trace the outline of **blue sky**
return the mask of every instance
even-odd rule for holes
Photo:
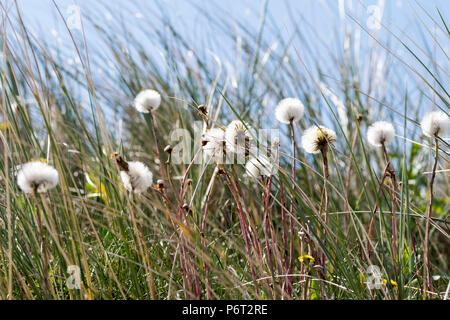
[[[437,48],[428,31],[434,34],[439,40],[443,50],[450,52],[449,36],[445,34],[436,6],[447,19],[450,15],[450,0],[348,0],[268,0],[267,8],[268,16],[266,28],[271,28],[275,25],[284,30],[281,36],[287,39],[296,26],[306,33],[306,39],[296,39],[296,45],[302,52],[303,46],[311,46],[314,53],[324,49],[330,49],[335,56],[341,57],[345,45],[343,36],[344,32],[360,36],[360,48],[361,54],[359,63],[365,66],[371,63],[363,53],[379,45],[362,28],[383,41],[390,41],[389,48],[407,63],[411,63],[419,69],[423,67],[407,53],[398,40],[393,40],[389,32],[385,28],[377,29],[375,16],[377,7],[380,11],[381,22],[388,25],[405,42],[405,34],[421,47],[436,54],[435,60],[450,74],[448,58]],[[212,39],[228,51],[235,50],[235,45],[232,41],[227,43],[223,35],[215,29],[209,19],[221,18],[256,29],[259,24],[264,2],[260,0],[161,0],[157,1],[141,0],[105,0],[101,1],[73,0],[56,0],[62,14],[69,22],[74,13],[74,5],[83,14],[95,14],[97,24],[110,23],[117,19],[125,23],[133,33],[147,32],[146,23],[153,21],[155,16],[167,15],[173,25],[189,39],[196,43],[199,50],[206,52],[211,48],[203,44],[202,39]],[[77,56],[73,51],[70,38],[62,19],[51,0],[17,0],[26,25],[55,49],[69,47],[68,55],[64,57],[69,65],[77,67]],[[391,108],[403,110],[403,98],[407,88],[409,100],[413,103],[419,101],[420,91],[414,84],[418,77],[394,57],[390,63],[395,64],[394,75],[390,74],[388,79],[383,78],[383,68],[380,69],[380,81],[396,85],[394,92],[402,92],[392,102]],[[305,58],[308,67],[319,63],[329,82],[330,89],[334,91],[332,78],[339,78],[339,69],[329,56],[318,56],[313,55]],[[98,49],[100,35],[86,25],[86,36],[89,50]],[[377,92],[371,92],[369,86],[364,84],[364,72],[361,72],[361,89],[379,99]],[[375,60],[385,62],[392,58],[384,50],[379,50]],[[276,34],[269,31],[264,35],[268,45],[278,42]],[[211,14],[210,18],[204,16],[200,10],[204,10]],[[426,101],[425,108],[430,109],[434,106]],[[100,60],[108,68],[110,61]],[[434,93],[425,88],[430,97],[434,97]],[[357,25],[350,17],[354,17],[362,26]],[[1,0],[11,5],[14,0]],[[149,43],[147,47],[150,53],[153,48]],[[227,52],[214,51],[219,55]],[[439,23],[440,27],[435,26],[435,22]]]
[[[364,11],[363,5],[367,7],[384,3],[383,19],[392,19],[402,30],[410,27],[418,21],[410,6],[415,4],[415,0],[388,0],[382,1],[374,0],[268,0],[268,11],[275,21],[283,22],[286,18],[288,9],[302,14],[310,20],[319,30],[324,29],[333,21],[333,16],[338,19],[340,6],[350,13],[356,14],[362,17],[369,17],[369,13]],[[158,6],[162,7],[175,19],[186,26],[186,31],[192,32],[198,30],[199,11],[194,7],[208,8],[212,7],[211,3],[217,3],[229,13],[230,19],[240,19],[250,24],[257,23],[264,1],[258,0],[228,0],[224,1],[196,0],[187,1],[183,0],[111,0],[102,2],[113,11],[118,9],[123,12],[124,18],[135,19],[145,12],[142,8],[155,10]],[[46,31],[62,28],[62,23],[52,0],[17,0],[26,20]],[[61,11],[67,18],[70,6],[75,5],[80,7],[82,13],[95,9],[93,5],[99,1],[77,0],[55,0]],[[439,8],[445,17],[449,17],[450,1],[446,0],[419,0],[418,4],[437,17],[435,7]],[[103,11],[104,20],[108,18],[108,12]],[[423,12],[417,11],[418,15],[423,16]]]
[[[268,16],[270,20],[268,26],[273,23],[286,30],[284,36],[288,36],[293,27],[291,18],[299,22],[295,27],[303,28],[310,38],[311,44],[318,39],[327,43],[334,43],[337,34],[342,35],[341,25],[343,20],[350,33],[361,29],[350,17],[354,17],[371,32],[377,15],[373,8],[380,8],[382,24],[393,23],[395,29],[405,32],[421,45],[424,34],[423,22],[429,30],[439,32],[438,36],[444,37],[443,48],[448,51],[448,39],[441,29],[435,27],[434,22],[420,7],[427,11],[435,21],[441,23],[435,7],[440,10],[444,17],[450,17],[450,0],[413,0],[268,0]],[[70,0],[56,0],[63,16],[68,20],[73,14],[74,6],[80,7],[81,15],[95,13],[97,23],[107,22],[119,16],[121,20],[132,25],[141,21],[152,21],[153,14],[159,16],[164,12],[178,28],[193,40],[219,37],[213,28],[209,28],[210,21],[201,14],[199,7],[210,13],[212,18],[225,15],[231,21],[254,27],[258,26],[265,0],[228,0],[224,1],[204,0],[112,0],[106,1]],[[70,40],[63,22],[52,0],[18,0],[26,25],[34,29],[35,33],[59,47]],[[96,43],[97,33],[86,28],[86,36],[89,42]],[[370,40],[366,41],[364,32],[362,32],[361,51],[370,45]],[[383,28],[377,36],[386,38],[390,34]],[[11,5],[13,0],[4,0]],[[277,39],[266,39],[270,43]],[[143,31],[136,28],[135,32]],[[274,34],[267,31],[269,36]]]
[[[392,35],[382,27],[378,33],[376,23],[376,14],[380,14],[382,24],[389,24],[391,29],[405,41],[404,34],[411,38],[421,47],[436,53],[436,61],[449,72],[448,59],[442,52],[436,49],[436,44],[427,32],[433,32],[441,43],[443,50],[450,52],[449,39],[445,33],[436,8],[447,18],[450,16],[450,0],[288,0],[268,0],[267,5],[268,18],[266,28],[271,28],[275,24],[284,31],[282,36],[288,38],[294,27],[302,29],[308,38],[303,42],[318,51],[322,50],[319,42],[326,44],[339,55],[345,45],[342,35],[344,31],[353,34],[359,33],[361,52],[368,50],[377,44],[366,32],[361,30],[361,26],[378,38],[391,42],[392,51],[408,63],[414,59],[407,55],[398,40],[387,40]],[[202,39],[212,39],[216,42],[225,42],[222,35],[212,28],[210,19],[223,18],[234,23],[241,23],[247,26],[257,28],[265,1],[259,0],[224,0],[220,1],[204,0],[127,0],[92,1],[82,0],[56,0],[63,16],[70,20],[74,13],[74,6],[80,10],[82,16],[87,13],[95,15],[97,24],[108,23],[115,19],[125,22],[132,32],[146,32],[145,25],[156,16],[167,15],[176,27],[194,42],[201,43]],[[36,34],[57,48],[71,45],[70,38],[63,22],[51,0],[18,0],[26,25],[32,28]],[[98,34],[87,26],[86,33],[89,50],[98,44]],[[319,63],[330,64],[324,70],[332,76],[336,68],[328,58]],[[268,44],[277,42],[276,35],[272,32],[266,32],[265,36]],[[76,54],[68,58],[68,63],[75,64]],[[210,18],[204,16],[200,10],[204,10],[211,14]],[[222,47],[234,49],[232,42]],[[350,17],[355,18],[362,26],[357,25]],[[200,46],[201,50],[206,51],[210,48]],[[13,0],[3,0],[11,5]],[[362,53],[361,63],[366,63]],[[394,58],[396,64],[402,66],[400,62]],[[440,27],[436,27],[435,22],[441,23]],[[312,58],[307,64],[315,63]],[[406,83],[405,78],[398,82]],[[299,47],[303,45],[300,40]]]

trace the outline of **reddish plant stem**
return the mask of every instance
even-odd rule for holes
[[[245,201],[241,201],[241,206],[245,215],[244,214],[244,218],[248,216],[248,223],[246,218],[244,221],[246,224],[249,231],[249,237],[251,244],[255,251],[255,253],[259,261],[262,261],[262,247],[260,242],[258,240],[260,239],[255,235],[257,235],[256,228],[254,224],[250,219],[250,212],[246,206]],[[232,171],[235,183],[234,184],[236,192],[237,190],[237,195],[240,199],[244,199],[243,193],[239,183],[237,182],[239,181],[238,176],[233,166],[230,167]]]
[[[156,133],[156,128],[153,113],[151,109],[148,114],[149,116],[150,121],[153,135],[154,136],[155,144],[156,149],[159,162],[159,167],[161,178],[161,179],[166,180],[166,176],[163,164],[163,160],[161,155],[159,141],[158,137]]]
[[[206,224],[209,206],[210,201],[213,191],[215,183],[216,173],[214,173],[212,180],[213,178],[213,180],[210,191],[207,198],[205,206],[204,213],[202,220],[201,234],[202,238],[202,244],[205,250],[207,249],[206,244],[206,240],[205,236],[206,230]],[[206,289],[207,291],[206,296],[208,300],[212,299],[212,289],[209,280],[209,266],[206,260],[205,256],[203,259],[206,281],[205,279]]]
[[[40,240],[42,248],[43,264],[43,282],[44,296],[47,300],[49,296],[48,293],[50,287],[49,280],[49,265],[47,251],[46,246],[46,242],[43,229],[39,207],[37,192],[35,189],[34,196],[34,197],[36,205],[36,217],[38,228],[38,229],[40,236]]]
[[[180,263],[183,265],[184,262],[185,271],[187,272],[188,287],[190,291],[192,291],[192,287],[191,276],[194,280],[194,282],[197,298],[199,294],[198,278],[195,271],[189,262],[190,260],[188,257],[186,249],[185,240],[183,234],[184,230],[181,230],[180,235],[180,249],[182,254],[180,254]],[[182,205],[184,198],[186,194],[186,185],[187,177],[194,163],[196,158],[199,153],[200,149],[199,149],[188,166],[183,177],[180,188],[178,199],[179,199],[178,208],[178,218],[180,224],[186,224],[186,227],[189,228],[188,221],[184,216],[182,210]],[[192,272],[190,271],[192,267]]]
[[[388,165],[388,172],[391,179],[393,189],[392,190],[391,210],[392,232],[392,246],[394,261],[397,261],[396,246],[396,222],[395,209],[395,205],[397,201],[397,193],[398,187],[397,189],[396,175],[394,170],[391,166],[389,157],[384,143],[382,143],[382,149],[384,154],[385,160]]]
[[[289,220],[290,236],[291,240],[290,244],[289,253],[288,275],[287,290],[289,296],[292,297],[292,276],[289,275],[292,273],[294,257],[294,229],[293,220],[294,206],[293,204],[295,197],[294,195],[296,187],[296,147],[294,125],[292,120],[290,123],[290,129],[292,145],[292,192],[293,192],[290,206],[289,215]]]
[[[273,223],[271,216],[270,198],[271,194],[270,192],[273,179],[271,175],[269,182],[268,189],[267,187],[268,192],[266,192],[266,197],[265,201],[269,216],[269,221],[272,240],[272,244],[278,273],[282,272],[280,261],[282,261],[279,250],[278,246],[278,242]]]
[[[254,266],[250,247],[248,238],[247,229],[247,225],[245,222],[245,214],[243,211],[237,192],[234,188],[230,176],[223,170],[224,177],[225,175],[225,180],[229,189],[232,194],[238,208],[239,217],[243,238],[246,248],[249,259],[250,266],[253,279],[255,290],[259,295],[259,289],[257,283],[256,274]]]
[[[284,192],[284,188],[282,182],[280,178],[280,191],[281,205],[282,213],[281,211],[282,221],[282,228],[283,230],[282,237],[284,252],[285,272],[287,275],[288,271],[289,262],[288,259],[288,249],[287,236],[286,215],[285,205]],[[286,276],[283,278],[285,285],[286,289],[288,285],[288,280]]]
[[[371,221],[370,222],[368,232],[368,241],[367,245],[368,257],[370,257],[370,240],[373,226],[374,220],[375,215],[378,209],[378,202],[377,200],[372,211]],[[379,198],[381,194],[382,188],[384,184],[384,181],[386,177],[388,168],[389,168],[389,163],[387,163],[383,172],[383,175],[378,188],[377,193],[377,198]]]
[[[327,230],[326,230],[328,222],[328,207],[329,203],[327,186],[329,174],[328,161],[327,153],[328,149],[327,145],[321,149],[322,158],[323,176],[324,178],[321,203],[320,212],[319,214],[320,218],[324,217],[324,222],[323,235],[324,245],[326,245],[326,240]],[[324,250],[320,250],[322,251],[321,265],[322,263],[322,273],[324,280],[326,276],[326,255]]]
[[[429,238],[431,218],[432,212],[432,208],[434,196],[434,181],[435,179],[438,160],[438,153],[439,149],[438,144],[438,139],[436,135],[435,140],[435,157],[433,166],[432,173],[430,180],[430,193],[428,205],[427,210],[425,231],[424,248],[424,264],[425,274],[423,284],[424,298],[427,298],[427,290],[433,290],[432,286],[431,275],[431,266],[429,252]]]
[[[272,250],[269,237],[269,222],[270,216],[269,212],[270,196],[270,191],[271,181],[272,177],[269,177],[265,186],[263,193],[264,205],[263,203],[264,219],[264,231],[265,241],[266,245],[267,257],[272,278],[273,290],[275,287],[274,266],[273,261]],[[272,293],[272,297],[273,295],[275,293]]]

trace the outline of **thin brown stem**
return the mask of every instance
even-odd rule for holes
[[[378,209],[378,202],[377,200],[372,211],[371,221],[370,222],[368,232],[368,242],[367,247],[369,257],[370,255],[370,240],[373,226],[374,220],[375,215]],[[385,179],[387,175],[387,171],[389,166],[389,163],[387,163],[384,170],[383,169],[383,174],[380,182],[378,187],[377,194],[377,198],[379,198],[381,194],[382,188],[384,184]]]
[[[388,172],[391,179],[392,185],[392,190],[391,194],[392,194],[391,208],[392,230],[392,246],[394,261],[397,261],[396,254],[396,226],[395,209],[395,205],[397,201],[397,190],[398,190],[397,186],[395,170],[391,166],[389,157],[384,143],[382,143],[382,147],[386,163],[388,164]]]
[[[429,200],[427,209],[426,224],[425,230],[424,249],[424,264],[425,274],[423,284],[424,298],[428,297],[427,296],[427,289],[432,291],[431,272],[431,266],[429,252],[429,241],[430,225],[432,212],[432,208],[434,196],[434,181],[435,179],[438,160],[438,149],[439,151],[438,143],[438,139],[439,138],[435,137],[435,156],[433,168],[432,173],[430,180],[430,188],[429,186],[430,191]]]
[[[270,193],[271,183],[272,177],[270,176],[267,181],[264,185],[263,196],[263,200],[264,222],[264,232],[266,247],[267,254],[267,258],[269,262],[269,266],[272,278],[273,291],[275,289],[275,285],[274,268],[272,252],[271,244],[269,238],[269,226],[271,223],[271,218],[269,212],[270,197]]]
[[[321,203],[320,213],[319,215],[321,219],[323,215],[324,226],[323,231],[324,246],[326,243],[326,238],[327,230],[326,230],[328,222],[328,213],[327,215],[329,203],[328,194],[328,190],[327,186],[329,174],[328,158],[327,154],[328,148],[326,144],[321,150],[322,158],[323,176],[324,178],[322,195],[323,195]],[[326,267],[326,254],[322,249],[322,257],[321,261],[322,265],[322,274],[325,279]]]
[[[252,275],[253,280],[255,289],[258,294],[259,290],[258,288],[256,274],[253,261],[249,243],[248,240],[248,233],[247,235],[248,226],[245,222],[246,217],[244,212],[241,206],[240,200],[236,190],[234,189],[233,184],[229,175],[222,169],[220,169],[225,178],[225,180],[231,193],[232,193],[238,209],[241,228],[242,233],[248,256]]]
[[[294,230],[293,219],[294,207],[293,203],[295,198],[294,197],[295,190],[296,186],[296,147],[295,137],[294,124],[292,120],[290,123],[290,128],[292,147],[292,192],[293,192],[290,206],[289,215],[290,238],[291,242],[290,241],[289,255],[288,274],[292,274],[293,265],[294,257]],[[288,276],[287,291],[289,296],[292,296],[292,277]]]
[[[202,219],[201,236],[202,244],[205,250],[207,249],[206,242],[206,238],[205,234],[206,232],[207,218],[210,200],[212,195],[215,183],[216,177],[216,176],[218,169],[216,168],[213,175],[212,179],[213,179],[210,191],[209,192],[205,205],[204,214]],[[206,261],[206,257],[204,255],[203,258],[203,264],[205,272],[206,296],[208,300],[212,299],[212,290],[211,285],[209,279],[209,269],[210,271],[209,265]]]
[[[161,179],[166,180],[166,176],[164,168],[163,161],[160,150],[159,140],[156,132],[156,128],[154,118],[152,111],[151,109],[148,114],[149,116],[150,121],[153,135],[155,140],[155,145],[159,162],[159,167],[161,178]]]
[[[35,190],[34,195],[36,210],[36,217],[38,228],[38,229],[40,236],[40,240],[42,248],[41,248],[43,260],[43,286],[44,296],[47,300],[49,296],[48,293],[50,287],[49,278],[49,262],[47,253],[46,242],[42,223],[41,218],[41,214],[39,209],[38,196],[36,191]]]

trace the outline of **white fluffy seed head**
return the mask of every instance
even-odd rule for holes
[[[125,188],[129,191],[136,193],[140,193],[144,192],[152,185],[153,179],[153,174],[146,165],[141,162],[137,161],[128,162],[128,171],[120,171],[121,180]]]
[[[421,123],[421,127],[423,132],[426,136],[432,137],[441,136],[445,135],[448,129],[450,124],[450,120],[448,116],[444,112],[440,111],[435,111],[425,115]]]
[[[298,99],[294,98],[285,98],[279,102],[275,110],[275,115],[278,121],[289,124],[291,121],[294,122],[300,120],[304,113],[304,106],[302,102]]]
[[[383,144],[386,145],[392,142],[395,136],[395,130],[393,126],[390,122],[379,121],[374,123],[368,128],[367,133],[367,139],[369,143],[373,146],[377,147],[381,147]]]
[[[44,193],[48,190],[54,188],[58,183],[59,179],[59,175],[57,170],[53,167],[45,163],[38,161],[33,161],[22,165],[17,175],[17,183],[19,187],[23,192],[28,193],[33,193],[35,190],[39,193]]]
[[[271,162],[269,158],[265,156],[261,156],[257,157],[251,157],[245,166],[246,172],[248,176],[256,179],[262,176],[269,176],[273,175],[274,171],[274,167]]]
[[[161,101],[161,96],[157,91],[150,89],[149,89],[141,91],[134,100],[134,105],[137,111],[144,113],[147,113],[152,110],[156,110],[160,105]]]
[[[336,135],[335,131],[331,130],[322,126],[315,126],[315,125],[305,130],[303,134],[301,143],[304,150],[308,153],[316,154],[320,152],[324,148],[336,141]]]
[[[216,128],[207,130],[202,137],[202,149],[204,153],[205,157],[212,157],[220,162],[224,156],[225,142],[225,133],[222,129]]]
[[[251,127],[247,124],[242,123],[240,120],[233,120],[227,127],[225,131],[226,150],[235,153],[242,152],[249,149],[249,145],[252,140],[252,137],[250,133]]]

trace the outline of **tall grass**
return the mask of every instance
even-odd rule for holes
[[[443,299],[449,291],[449,215],[448,141],[440,139],[430,232],[431,286],[421,286],[426,275],[423,255],[429,178],[433,159],[433,141],[422,136],[418,120],[431,108],[449,112],[448,65],[438,63],[450,36],[442,11],[425,12],[417,2],[411,4],[419,22],[431,17],[445,39],[437,39],[426,24],[421,24],[425,41],[411,38],[386,18],[380,28],[390,37],[378,37],[360,18],[347,13],[335,44],[322,39],[300,14],[289,8],[290,25],[273,20],[265,4],[257,27],[196,6],[216,38],[194,39],[185,35],[180,24],[171,20],[162,7],[138,8],[147,18],[135,21],[132,29],[123,17],[130,8],[110,12],[114,17],[108,22],[101,17],[105,4],[83,16],[83,31],[64,30],[70,40],[61,47],[40,40],[23,21],[16,2],[1,3],[1,76],[0,245],[0,295],[2,299],[391,299]],[[256,128],[278,128],[282,131],[278,174],[266,179],[249,179],[242,165],[225,165],[217,167],[211,163],[189,163],[199,155],[200,141],[185,140],[191,151],[187,163],[177,164],[172,159],[180,146],[171,135],[177,127],[188,130],[194,138],[195,122],[223,128],[233,119],[241,119]],[[17,168],[25,162],[39,159],[53,165],[60,173],[60,186],[35,200],[22,193],[16,183]],[[160,148],[165,179],[140,196],[130,194],[122,187],[117,166],[109,156],[118,151],[125,159],[145,161],[157,179],[162,179],[156,148]],[[337,141],[328,152],[329,176],[324,179],[327,192],[326,224],[320,212],[324,180],[321,157],[308,155],[299,147],[301,132],[312,124],[324,124],[337,132]],[[388,151],[399,188],[383,175],[386,163],[381,152],[366,145],[366,127],[377,120],[393,121],[398,135]],[[295,143],[291,151],[289,126],[278,125],[272,118],[277,101],[288,96],[296,96],[304,102],[307,115],[293,127]],[[149,118],[138,114],[132,105],[133,98],[144,88],[153,88],[163,94],[162,106],[154,112],[155,131]],[[49,261],[49,289],[44,291],[44,263],[35,215],[41,211]],[[69,265],[81,268],[81,289],[68,289]],[[381,284],[378,289],[368,289],[372,266],[379,267]],[[372,43],[365,52],[358,52],[360,38]],[[89,33],[96,33],[96,43],[88,41]],[[173,148],[172,154],[162,151],[169,143]],[[368,232],[371,220],[374,225],[369,239]],[[215,4],[215,12],[227,12]],[[401,57],[394,48],[401,48],[404,53]],[[68,57],[79,63],[67,64]],[[392,238],[394,222],[397,230]]]

